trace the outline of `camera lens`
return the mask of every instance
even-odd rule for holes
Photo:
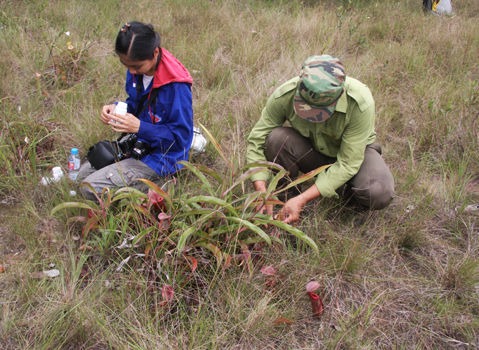
[[[134,149],[133,147],[132,155],[135,159],[139,159],[150,152],[151,151],[151,147],[146,143],[141,141],[137,141],[135,144]]]

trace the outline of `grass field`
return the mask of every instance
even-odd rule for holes
[[[335,1],[331,0],[246,0],[30,1],[0,0],[0,293],[0,349],[448,349],[479,349],[479,213],[470,205],[479,205],[479,4],[476,0],[454,0],[454,16],[424,15],[420,0]],[[82,224],[66,222],[72,215],[86,215],[83,209],[69,209],[50,214],[55,206],[72,201],[87,202],[69,193],[79,185],[66,180],[45,187],[38,182],[57,165],[64,167],[71,147],[78,147],[83,160],[90,145],[115,136],[98,118],[103,104],[125,99],[124,86],[125,69],[114,54],[114,40],[121,25],[132,20],[151,22],[162,37],[162,46],[174,54],[192,73],[195,123],[204,124],[221,146],[224,158],[210,142],[205,153],[193,160],[213,169],[226,180],[233,170],[245,165],[246,136],[257,121],[268,96],[281,84],[299,73],[302,61],[310,55],[327,53],[341,58],[349,75],[369,85],[376,102],[376,129],[385,159],[395,177],[397,197],[384,211],[362,213],[349,209],[341,200],[321,199],[309,203],[297,227],[316,243],[318,250],[280,229],[281,244],[266,245],[249,259],[234,261],[228,269],[211,250],[195,248],[195,259],[179,259],[175,252],[148,258],[137,255],[149,249],[144,240],[139,248],[117,249],[130,226],[111,213],[86,237],[81,234]],[[313,317],[305,286],[310,281],[319,281],[325,307],[321,320]],[[173,191],[185,203],[204,188],[186,171]],[[252,184],[244,181],[230,197],[254,192]],[[54,278],[41,277],[41,271],[59,269],[60,275]],[[271,265],[277,273],[267,277],[259,269]],[[118,272],[118,264],[130,255],[130,261]],[[174,296],[163,288],[171,284]]]

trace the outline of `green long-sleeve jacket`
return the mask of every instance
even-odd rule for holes
[[[315,184],[323,197],[338,197],[335,190],[349,180],[358,172],[363,160],[366,146],[374,142],[376,134],[374,130],[375,114],[375,105],[371,92],[364,84],[353,78],[347,77],[344,86],[344,92],[340,98],[333,114],[325,122],[313,123],[302,119],[294,112],[293,100],[299,77],[295,77],[283,84],[270,96],[259,120],[252,130],[248,138],[247,153],[247,163],[266,160],[264,153],[265,140],[272,130],[284,125],[287,120],[291,126],[303,136],[309,138],[317,151],[327,156],[336,157],[337,161],[325,171],[318,174]],[[268,173],[261,172],[251,177],[251,181],[268,180]]]

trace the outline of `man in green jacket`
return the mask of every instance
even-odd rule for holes
[[[394,179],[388,167],[382,158],[380,145],[374,142],[376,135],[374,130],[375,106],[370,90],[362,83],[346,75],[344,67],[337,58],[326,55],[309,57],[303,64],[301,74],[283,84],[270,96],[259,120],[248,137],[247,162],[266,160],[279,164],[289,171],[291,180],[299,176],[299,172],[306,173],[323,165],[332,164],[329,168],[318,175],[314,185],[301,193],[299,191],[289,198],[280,212],[284,222],[289,223],[297,220],[304,205],[311,200],[320,196],[338,198],[337,189],[346,183],[348,191],[360,205],[373,210],[382,209],[389,205],[394,196]],[[256,190],[266,192],[268,175],[262,172],[251,177]],[[273,206],[266,206],[267,213],[273,214]],[[287,121],[291,127],[283,126]]]

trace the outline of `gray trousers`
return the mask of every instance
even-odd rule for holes
[[[94,188],[97,193],[101,193],[104,188],[115,188],[128,186],[143,190],[148,187],[140,181],[134,181],[141,178],[153,181],[160,179],[161,178],[156,172],[144,163],[133,158],[129,158],[105,167],[99,170],[94,169],[89,162],[84,163],[80,168],[77,180],[83,183],[88,183]],[[85,198],[91,200],[96,200],[96,197],[91,189],[83,186],[81,187],[81,191]]]
[[[364,160],[357,174],[347,182],[347,191],[358,203],[367,208],[374,210],[379,210],[387,207],[395,195],[394,188],[394,179],[388,167],[385,163],[381,155],[381,147],[377,142],[367,146],[365,152]],[[294,179],[299,176],[299,172],[306,173],[315,169],[321,166],[335,163],[337,159],[333,157],[326,156],[315,150],[310,140],[300,134],[291,127],[278,127],[272,131],[266,139],[265,154],[267,160],[279,164],[290,172],[290,178]]]

